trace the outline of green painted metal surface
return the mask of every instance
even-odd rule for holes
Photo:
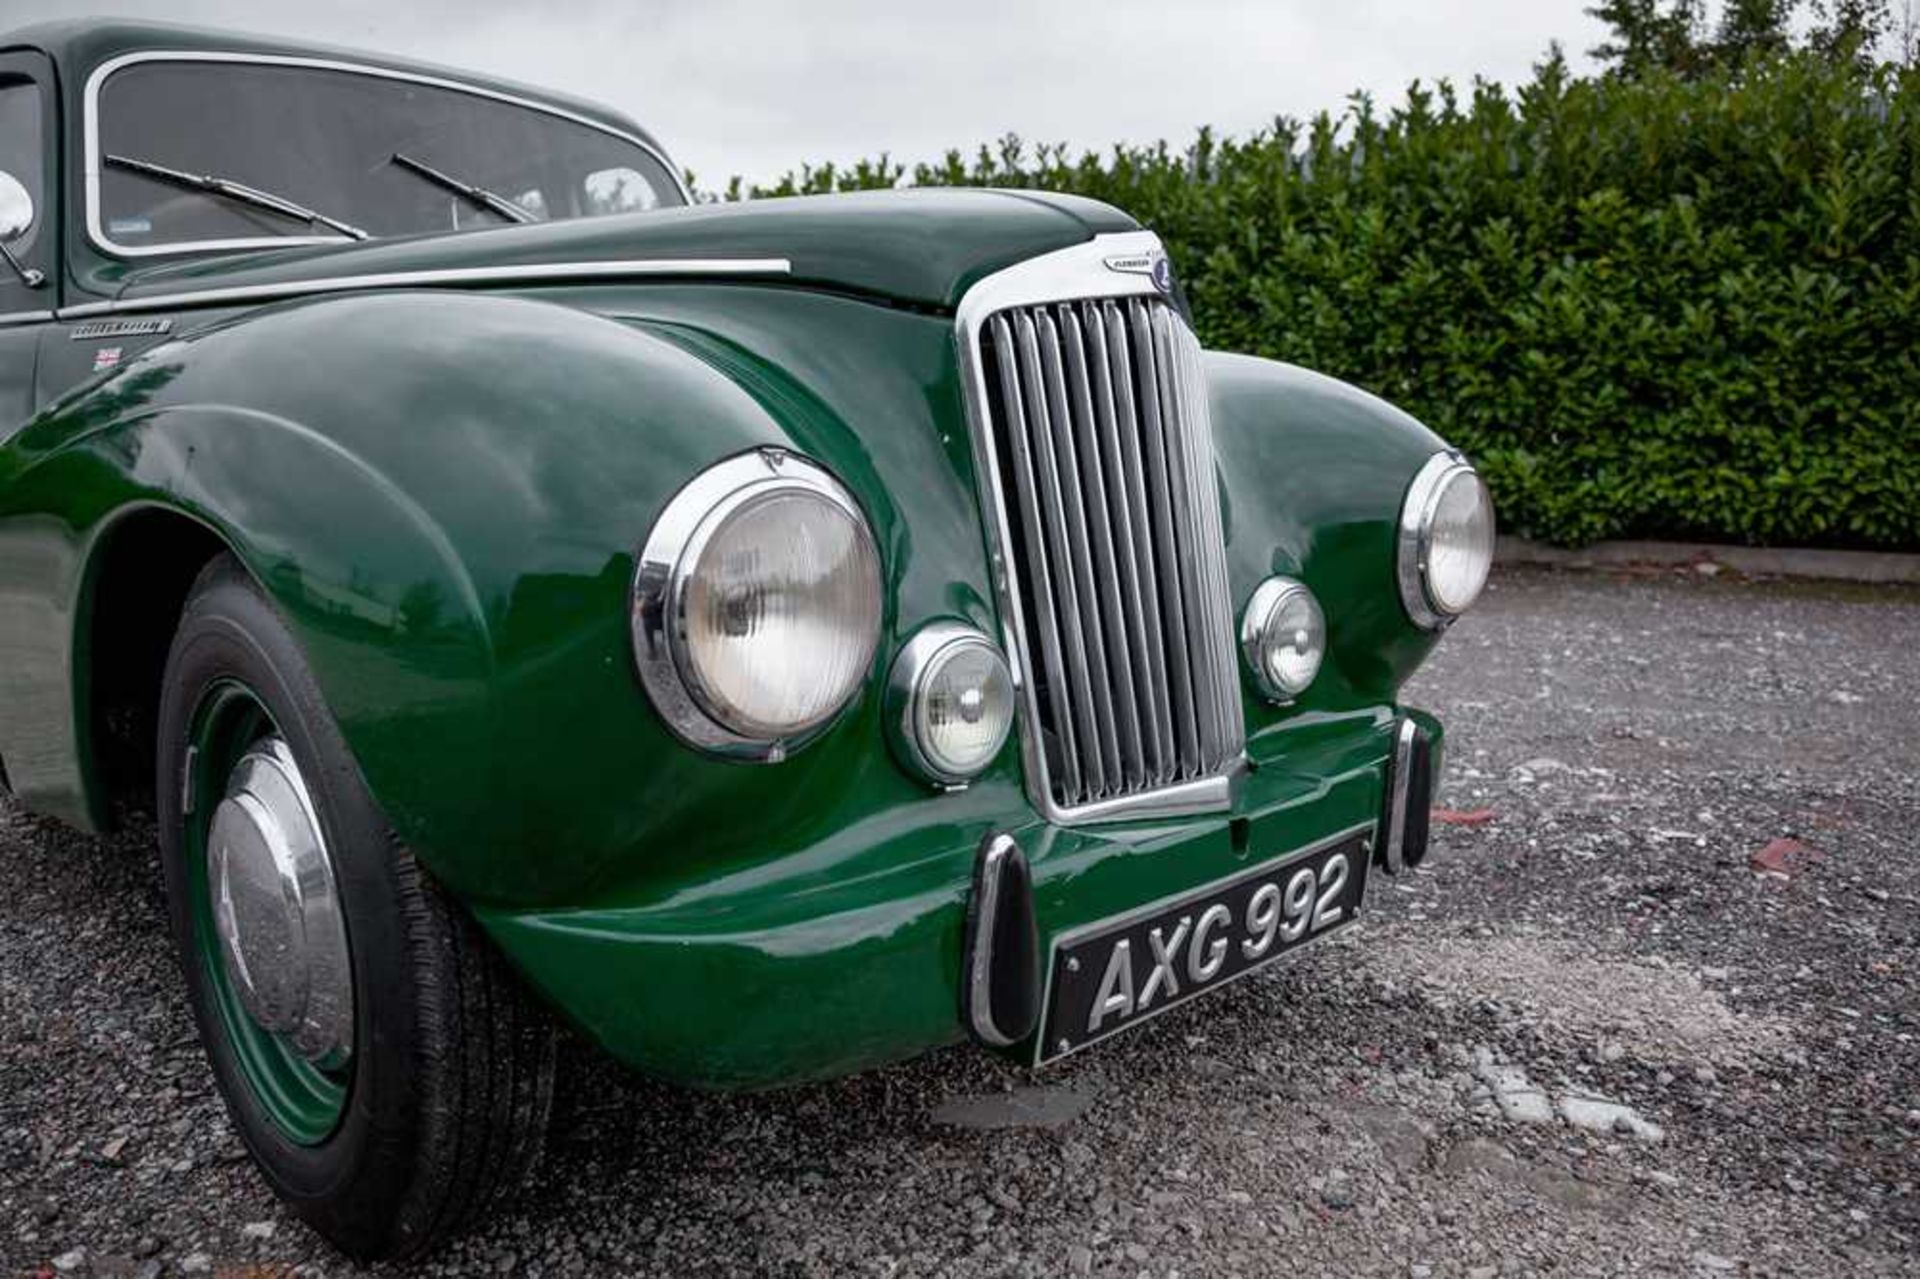
[[[0,562],[38,562],[52,603],[27,648],[50,656],[0,675],[5,705],[70,706],[69,627],[85,635],[87,567],[120,518],[159,506],[205,522],[237,551],[290,619],[374,794],[426,863],[468,901],[534,981],[602,1041],[638,1065],[693,1082],[749,1084],[849,1068],[956,1038],[960,916],[974,848],[989,829],[1016,829],[1035,858],[1046,927],[1074,924],[1229,872],[1237,863],[1228,819],[1067,832],[1038,825],[1010,747],[970,791],[938,796],[903,774],[884,746],[880,678],[899,642],[931,617],[954,616],[997,629],[948,319],[792,288],[680,285],[548,292],[540,297],[415,293],[320,299],[278,306],[168,346],[44,415],[0,451]],[[889,588],[884,638],[864,695],[823,739],[776,767],[729,765],[680,747],[653,715],[631,672],[625,616],[634,549],[675,488],[712,460],[770,442],[814,456],[848,483],[873,523]],[[1406,480],[1437,442],[1409,419],[1339,384],[1269,363],[1224,359],[1210,362],[1235,600],[1271,571],[1299,572],[1333,618],[1331,657],[1310,694],[1284,712],[1247,695],[1253,772],[1239,802],[1268,856],[1374,813],[1395,688],[1432,643],[1401,617],[1392,582],[1392,523]],[[17,748],[61,733],[10,714],[1,744],[22,794],[58,811],[97,810],[80,753],[44,769],[12,767]],[[802,1013],[794,996],[810,988],[831,1006]]]
[[[1135,221],[1098,202],[1037,193],[954,189],[924,189],[754,201],[353,243],[295,248],[113,273],[113,278],[85,277],[80,281],[128,300],[219,288],[283,285],[336,277],[401,272],[622,261],[788,261],[782,281],[927,307],[951,308],[970,285],[987,274],[1035,255],[1084,241],[1095,233],[1138,229]]]
[[[1249,765],[1228,815],[1072,829],[1045,826],[1028,804],[1012,745],[968,791],[939,795],[903,774],[879,724],[883,675],[900,643],[927,620],[956,617],[998,634],[949,308],[969,283],[1009,262],[1133,224],[1085,202],[961,193],[815,199],[228,259],[111,278],[76,249],[70,289],[156,294],[370,271],[680,254],[791,257],[793,277],[322,295],[245,310],[195,305],[154,312],[175,326],[114,372],[90,375],[65,322],[46,326],[37,418],[0,424],[0,752],[15,790],[36,809],[97,825],[109,809],[87,735],[97,579],[104,550],[167,517],[198,522],[233,550],[284,612],[376,799],[424,863],[466,902],[539,989],[624,1060],[691,1084],[750,1086],[840,1072],[957,1039],[961,920],[975,848],[990,830],[1014,831],[1033,864],[1045,934],[1227,876],[1243,865],[1375,818],[1398,687],[1434,643],[1402,615],[1393,580],[1393,528],[1406,482],[1441,442],[1407,416],[1345,385],[1267,361],[1208,357],[1230,577],[1236,608],[1270,572],[1302,576],[1325,605],[1332,647],[1318,681],[1294,707],[1270,707],[1245,685]],[[728,764],[683,748],[655,717],[632,670],[626,614],[635,550],[675,489],[714,460],[772,443],[809,455],[843,480],[873,523],[887,588],[882,640],[862,694],[825,736],[776,766]]]

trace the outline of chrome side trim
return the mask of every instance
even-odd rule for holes
[[[4,327],[49,322],[55,319],[55,312],[51,310],[34,310],[4,313],[0,313],[0,327]]]
[[[1381,850],[1381,868],[1391,875],[1401,874],[1405,870],[1404,848],[1412,759],[1418,729],[1413,718],[1401,718],[1395,733],[1391,770],[1391,786],[1387,808],[1387,827]]]
[[[789,259],[645,259],[537,264],[386,272],[142,296],[63,307],[56,313],[61,320],[175,308],[263,302],[313,294],[392,288],[460,287],[505,284],[531,285],[568,283],[572,281],[673,276],[782,276],[792,272]]]
[[[253,237],[144,246],[124,246],[111,241],[101,225],[98,97],[107,77],[127,66],[154,61],[233,63],[327,70],[419,84],[459,92],[536,111],[599,131],[632,144],[660,163],[686,205],[695,203],[679,171],[658,147],[637,136],[561,107],[447,78],[340,60],[286,55],[190,50],[151,50],[123,54],[99,64],[89,75],[83,93],[83,146],[85,223],[89,239],[101,250],[115,257],[129,258],[209,251],[343,243],[338,236]]]
[[[956,310],[955,337],[1006,655],[1019,697],[1021,751],[1030,799],[1043,818],[1060,824],[1210,814],[1231,806],[1232,781],[1242,768],[1243,723],[1231,632],[1186,635],[1210,611],[1232,619],[1225,580],[1206,564],[1183,587],[1179,563],[1157,574],[1148,545],[1177,546],[1169,520],[1177,502],[1200,528],[1220,529],[1211,450],[1204,446],[1204,389],[1192,334],[1164,305],[1159,274],[1114,268],[1110,261],[1161,261],[1165,252],[1150,232],[1123,232],[1030,259],[984,278],[965,293]],[[1034,615],[1025,615],[1010,503],[1018,501],[1022,527],[1036,530]],[[1088,802],[1064,804],[1053,795],[1039,701],[1044,683],[1068,794],[1093,792]],[[989,381],[983,345],[1010,353],[1020,395],[1001,377],[999,397]],[[1209,776],[1198,776],[1209,741],[1227,761]],[[1016,478],[1003,470],[996,432],[1003,428]],[[1163,657],[1151,642],[1166,620],[1173,650]],[[1106,527],[1090,528],[1083,515],[1087,506],[1106,514]],[[1152,733],[1138,718],[1142,707],[1163,712]],[[1141,437],[1161,444],[1158,458],[1140,458]],[[1113,704],[1115,688],[1134,692],[1124,710]],[[1041,330],[1065,324],[1072,342]],[[1134,383],[1159,391],[1135,401]],[[1061,303],[1038,315],[1009,311]],[[1094,695],[1068,698],[1069,684]],[[1197,641],[1203,657],[1183,657]],[[1113,794],[1139,783],[1152,789]]]

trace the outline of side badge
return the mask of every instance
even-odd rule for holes
[[[106,338],[166,335],[170,330],[172,321],[167,318],[148,318],[144,319],[111,319],[82,323],[72,329],[69,335],[71,341],[97,340]]]
[[[1170,260],[1164,252],[1156,250],[1148,252],[1108,256],[1103,260],[1108,269],[1122,273],[1148,275],[1159,293],[1171,295],[1173,287],[1173,278]]]
[[[97,373],[114,368],[120,364],[123,351],[121,347],[101,347],[95,351],[92,364],[92,372]]]

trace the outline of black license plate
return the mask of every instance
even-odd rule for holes
[[[1034,1063],[1044,1064],[1144,1021],[1173,1006],[1263,966],[1353,921],[1362,906],[1368,866],[1365,832],[1356,832],[1292,853],[1181,898],[1161,902],[1065,934],[1054,942],[1047,984],[1046,1007]]]

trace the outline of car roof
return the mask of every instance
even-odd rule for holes
[[[286,56],[333,60],[439,78],[550,105],[633,135],[664,154],[655,138],[630,118],[599,103],[500,78],[442,65],[318,42],[184,25],[95,18],[50,21],[0,33],[0,52],[23,48],[40,50],[52,59],[61,78],[76,88],[96,66],[115,57],[136,52],[199,51]]]

